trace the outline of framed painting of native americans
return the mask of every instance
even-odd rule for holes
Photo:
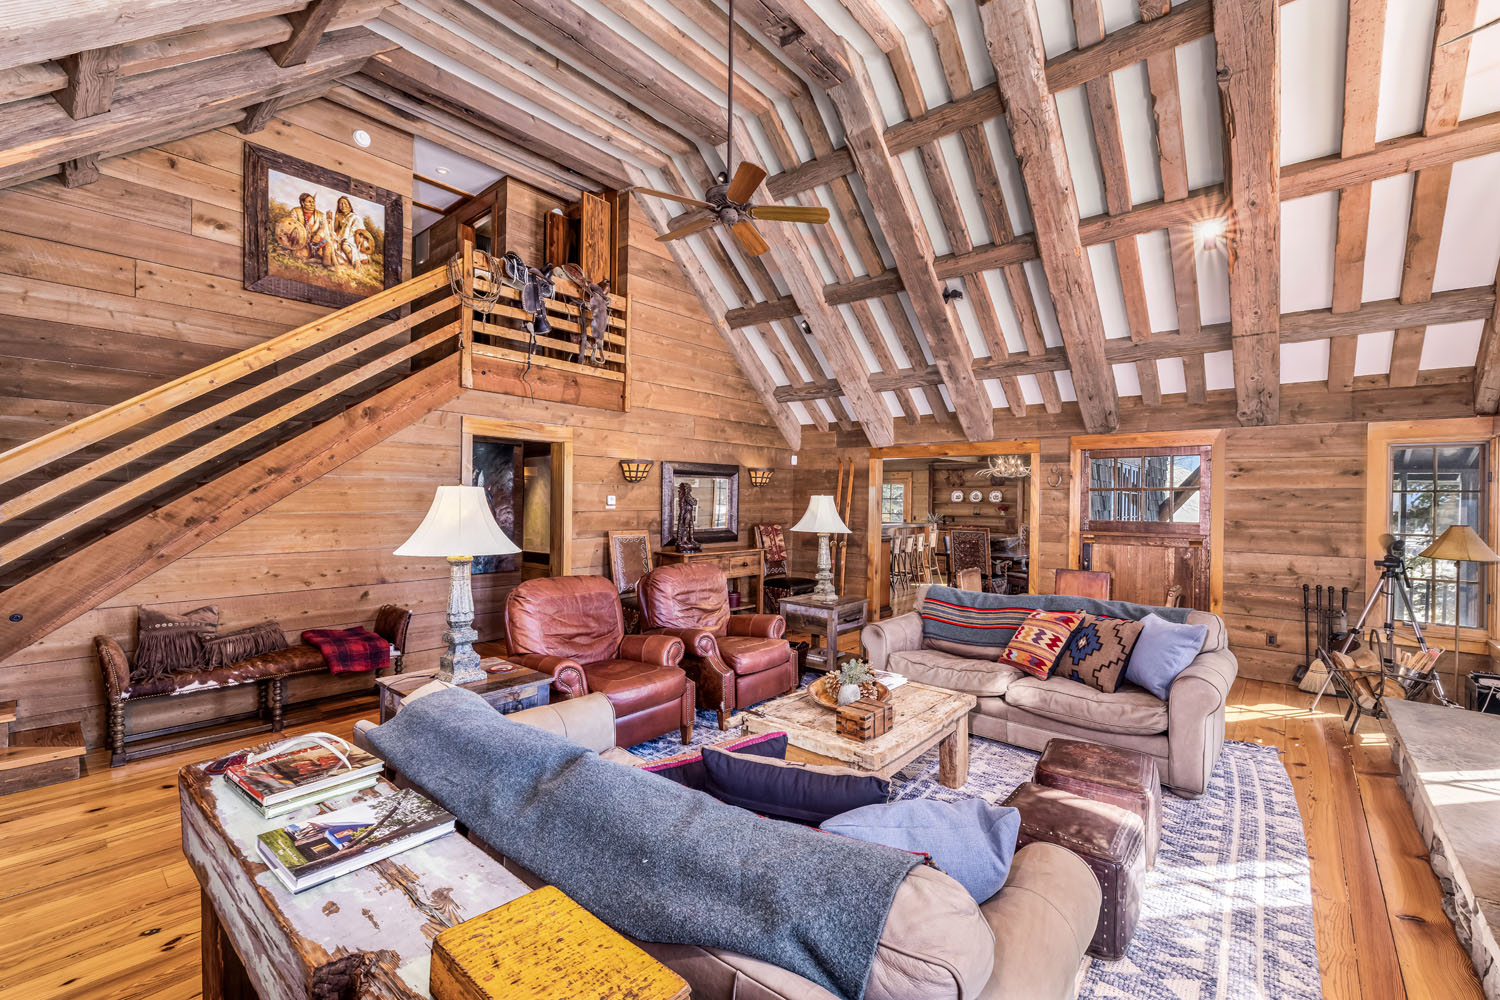
[[[402,281],[403,205],[399,194],[280,153],[246,144],[244,154],[244,286],[248,290],[340,308]]]

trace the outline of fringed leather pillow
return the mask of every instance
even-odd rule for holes
[[[268,621],[226,633],[220,633],[204,642],[208,666],[212,668],[225,667],[251,657],[287,648],[289,644],[278,621]]]
[[[132,684],[159,680],[173,673],[201,670],[206,666],[205,642],[217,633],[219,610],[217,606],[206,606],[179,615],[145,607],[138,607],[138,631],[135,655],[130,677]]]

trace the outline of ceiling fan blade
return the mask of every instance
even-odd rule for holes
[[[822,224],[829,222],[829,210],[820,206],[814,207],[772,205],[752,207],[750,213],[753,218],[763,220]]]
[[[742,221],[732,225],[732,232],[742,248],[752,256],[758,256],[765,253],[770,249],[769,245],[759,233],[750,221]]]
[[[706,208],[713,208],[708,202],[659,190],[642,187],[637,187],[633,189],[638,193],[649,195],[689,205]]]
[[[726,192],[727,199],[732,202],[743,203],[747,201],[767,175],[764,169],[750,162],[741,161]]]
[[[684,237],[710,227],[718,222],[718,216],[712,211],[705,209],[696,209],[683,214],[673,221],[668,230],[657,238],[660,243]]]

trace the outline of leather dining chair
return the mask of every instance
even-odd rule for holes
[[[1109,600],[1111,595],[1111,576],[1110,572],[1067,569],[1058,568],[1055,575],[1054,594],[1076,596],[1101,600]]]

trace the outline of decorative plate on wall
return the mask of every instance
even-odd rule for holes
[[[993,490],[989,492],[988,497],[989,502],[994,503],[998,503],[1002,501],[1003,497],[1002,491],[998,490]]]
[[[951,492],[950,498],[950,502],[962,502],[964,498],[964,494],[962,490],[955,490]]]
[[[983,497],[982,491],[976,489],[970,492],[968,498],[970,502],[978,503],[982,501]]]

